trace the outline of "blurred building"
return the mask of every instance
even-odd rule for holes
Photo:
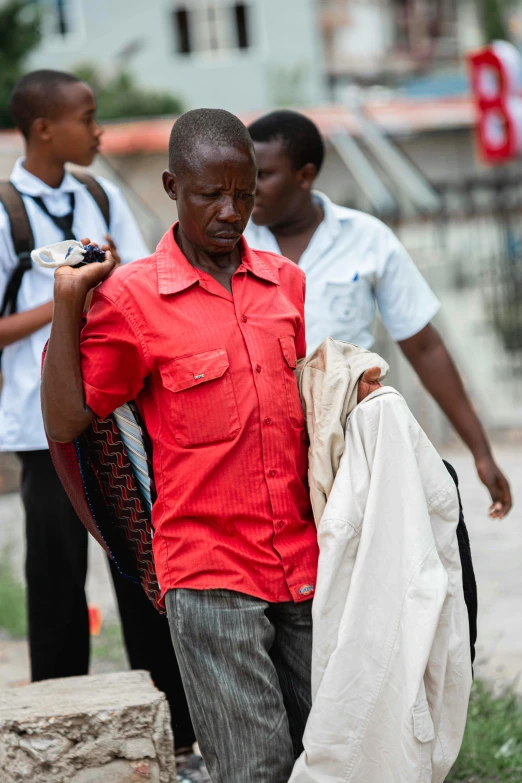
[[[182,99],[187,108],[205,106],[226,108],[234,112],[266,108],[291,102],[306,105],[316,104],[324,99],[321,41],[317,34],[317,10],[315,0],[170,0],[37,0],[43,9],[43,42],[30,61],[32,68],[52,67],[66,71],[85,63],[96,64],[108,74],[123,67],[132,70],[142,86],[171,91]]]
[[[462,79],[454,79],[462,70],[462,53],[482,43],[482,36],[476,3],[471,0],[321,0],[319,17],[324,45],[325,68],[331,97],[338,99],[343,95],[343,87],[354,82],[366,85],[376,84],[414,87],[420,92],[437,90],[446,93],[462,87]],[[428,75],[439,77],[437,85],[418,78]]]
[[[326,160],[318,184],[334,201],[378,215],[393,227],[444,304],[437,323],[462,370],[472,396],[486,423],[494,428],[522,425],[522,159],[500,168],[485,168],[476,157],[473,138],[474,108],[469,96],[463,54],[483,41],[475,1],[463,0],[184,0],[39,0],[44,12],[44,39],[29,65],[70,69],[82,63],[96,63],[109,75],[127,67],[142,85],[179,94],[188,107],[204,106],[225,107],[239,114],[245,122],[272,108],[283,105],[301,108],[317,123],[327,142]],[[173,203],[165,197],[161,184],[172,118],[108,124],[95,171],[113,177],[124,189],[151,247],[175,216]],[[437,443],[448,431],[433,402],[420,390],[419,381],[380,329],[378,347],[393,366],[392,380],[405,394],[415,414]],[[7,176],[21,143],[14,134],[0,134],[0,176]]]
[[[316,105],[326,98],[340,100],[346,85],[401,85],[421,92],[434,89],[433,83],[418,78],[438,75],[436,90],[446,92],[463,87],[463,79],[454,81],[461,68],[461,54],[482,41],[476,1],[472,0],[278,0],[67,0],[31,0],[42,6],[43,42],[31,60],[32,67],[52,66],[67,70],[86,63],[97,64],[108,74],[124,67],[131,70],[143,86],[170,91],[180,96],[188,108],[204,105],[221,106],[239,112],[285,104]]]

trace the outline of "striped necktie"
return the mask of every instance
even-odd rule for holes
[[[51,213],[41,197],[33,196],[31,198],[36,204],[52,221],[63,233],[64,237],[64,240],[71,239],[76,239],[72,229],[74,220],[75,198],[74,192],[69,194],[70,208],[70,212],[62,216],[57,216]]]
[[[114,411],[113,415],[123,443],[125,447],[138,484],[150,514],[152,511],[152,503],[151,480],[149,472],[149,464],[146,451],[143,440],[142,431],[129,404],[125,404]]]

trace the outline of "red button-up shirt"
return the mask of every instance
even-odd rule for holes
[[[242,239],[242,263],[232,277],[232,295],[209,275],[193,267],[181,252],[170,229],[152,256],[119,269],[95,293],[81,340],[82,371],[86,402],[101,419],[125,402],[136,398],[153,445],[153,461],[157,498],[153,510],[155,564],[163,595],[171,588],[213,589],[226,588],[274,602],[305,600],[313,595],[317,569],[318,549],[307,484],[307,437],[294,371],[296,359],[305,356],[304,310],[304,274],[295,264],[271,253],[252,251]]]

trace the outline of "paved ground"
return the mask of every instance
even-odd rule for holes
[[[470,536],[479,594],[479,617],[477,658],[475,670],[478,677],[490,679],[499,683],[512,682],[522,694],[522,573],[522,443],[509,446],[505,445],[496,449],[498,461],[511,481],[516,505],[506,520],[500,522],[489,519],[486,514],[488,499],[486,492],[476,477],[471,459],[465,451],[448,451],[443,455],[453,463],[459,475],[465,516]]]
[[[457,448],[442,449],[441,454],[453,463],[459,474],[465,514],[470,536],[479,590],[479,638],[476,670],[477,676],[493,680],[498,683],[513,682],[522,691],[522,629],[522,442],[501,445],[497,449],[497,458],[513,483],[515,499],[519,501],[509,518],[503,522],[492,521],[487,516],[488,496],[474,473],[472,460],[464,450]],[[18,494],[0,495],[0,550],[7,546],[11,547],[13,564],[21,579],[23,571],[23,544],[21,507]],[[100,606],[107,621],[115,618],[115,604],[106,564],[100,548],[92,545],[88,586],[89,601]],[[28,662],[25,642],[0,642],[0,687],[26,680],[28,675]]]

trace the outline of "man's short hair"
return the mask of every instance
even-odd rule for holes
[[[225,146],[244,149],[252,152],[254,159],[253,144],[246,126],[237,117],[226,110],[202,108],[189,111],[178,118],[171,131],[169,146],[169,168],[171,172],[179,174],[186,165],[190,165],[197,157],[197,150],[200,145]]]
[[[323,140],[316,125],[309,119],[299,112],[287,110],[278,110],[263,116],[249,125],[248,129],[254,142],[268,142],[273,140],[280,139],[287,154],[291,160],[293,168],[297,170],[309,163],[314,164],[319,173],[324,159],[325,150]]]
[[[15,123],[26,139],[28,138],[34,121],[40,118],[52,118],[56,116],[61,104],[61,88],[70,84],[81,82],[79,78],[69,73],[52,70],[44,69],[31,72],[20,79],[11,93],[9,107],[11,115]]]

